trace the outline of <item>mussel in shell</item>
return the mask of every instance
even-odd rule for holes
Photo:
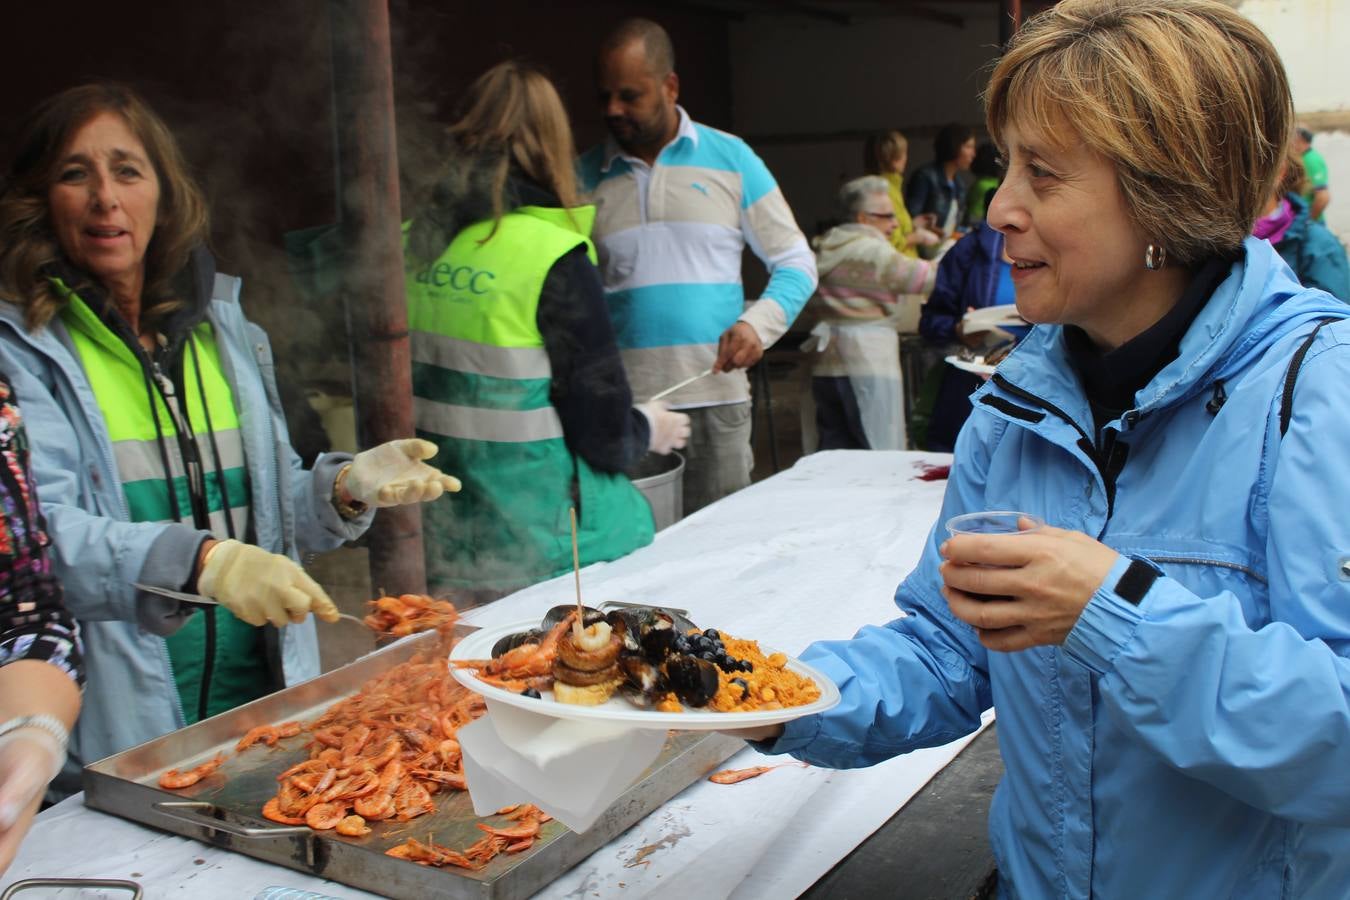
[[[625,677],[625,683],[644,695],[654,695],[664,688],[665,678],[660,668],[639,655],[629,654],[621,654],[619,658],[619,666]]]
[[[496,659],[519,646],[529,643],[536,643],[542,640],[546,632],[538,629],[532,629],[527,631],[514,633],[506,635],[496,641],[491,650],[491,657]]]
[[[568,615],[577,609],[576,604],[564,604],[555,606],[549,609],[542,620],[540,628],[545,632],[549,631]],[[605,614],[595,609],[588,607],[583,607],[583,627],[587,627],[606,618]]]
[[[672,655],[665,661],[664,668],[667,684],[682,703],[694,707],[704,707],[717,692],[719,687],[718,669],[712,662],[687,655]]]
[[[673,651],[679,633],[676,618],[665,610],[647,607],[615,609],[610,612],[608,618],[611,624],[624,635],[625,647],[631,652],[639,652],[650,662],[659,664]]]

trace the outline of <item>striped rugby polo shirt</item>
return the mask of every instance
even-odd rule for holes
[[[612,139],[582,156],[579,165],[582,186],[598,210],[593,234],[611,316],[635,400],[640,402],[673,384],[712,366],[721,334],[739,319],[752,325],[766,348],[784,334],[816,287],[815,258],[765,163],[739,138],[692,121],[679,106],[679,131],[651,166],[624,153]],[[701,379],[668,398],[673,407],[686,408],[742,402],[750,397],[745,372],[738,371]],[[761,298],[747,306],[741,276],[743,249],[748,246],[763,262],[771,275]]]

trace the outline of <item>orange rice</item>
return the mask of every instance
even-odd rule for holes
[[[722,639],[727,652],[733,659],[746,660],[753,664],[753,671],[726,673],[719,668],[719,690],[708,706],[720,712],[740,712],[802,706],[818,700],[821,695],[820,688],[810,679],[786,668],[787,656],[780,652],[766,657],[761,651],[756,641],[736,638],[723,634]],[[733,679],[744,680],[746,687],[733,683]]]

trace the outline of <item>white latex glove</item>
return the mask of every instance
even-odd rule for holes
[[[197,580],[199,593],[216,600],[242,621],[256,627],[269,622],[276,627],[302,622],[310,612],[326,622],[336,622],[340,616],[336,606],[321,587],[296,563],[289,558],[237,540],[224,540],[208,549]]]
[[[66,754],[56,739],[42,729],[27,727],[18,729],[0,737],[0,873],[7,869],[30,825],[40,799],[48,783],[60,769]]]
[[[656,401],[639,404],[635,407],[647,418],[650,433],[648,450],[664,456],[676,449],[685,447],[691,431],[689,415],[671,411],[663,401]]]
[[[436,455],[438,448],[431,442],[416,438],[391,441],[357,454],[348,468],[343,488],[358,502],[375,507],[387,507],[435,500],[445,492],[458,492],[462,486],[459,480],[443,473],[422,461]]]

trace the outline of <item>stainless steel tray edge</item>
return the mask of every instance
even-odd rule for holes
[[[525,900],[742,748],[742,740],[711,732],[673,733],[657,763],[620,797],[591,829],[581,834],[564,830],[516,858],[500,858],[482,872],[427,868],[388,857],[356,841],[277,826],[261,818],[209,804],[209,795],[188,798],[159,788],[155,779],[166,768],[209,757],[222,749],[232,752],[239,735],[253,726],[313,714],[315,707],[349,695],[371,678],[434,645],[435,635],[419,635],[396,643],[317,678],[84,767],[85,805],[169,832],[365,890],[396,898],[436,896],[467,900]],[[202,801],[202,811],[164,809],[164,804]],[[409,836],[424,837],[412,824]],[[462,625],[463,634],[476,629]]]
[[[291,834],[291,829],[275,827],[278,836],[243,838],[221,829],[268,827],[261,819],[248,819],[216,807],[211,815],[220,825],[198,824],[167,816],[159,808],[169,793],[97,771],[87,772],[86,805],[208,844],[337,882],[394,898],[449,897],[458,900],[526,900],[745,746],[741,740],[716,733],[683,733],[673,739],[686,745],[679,753],[648,773],[624,793],[588,832],[566,832],[486,881],[453,869],[433,869],[378,855],[356,844],[312,832]]]

